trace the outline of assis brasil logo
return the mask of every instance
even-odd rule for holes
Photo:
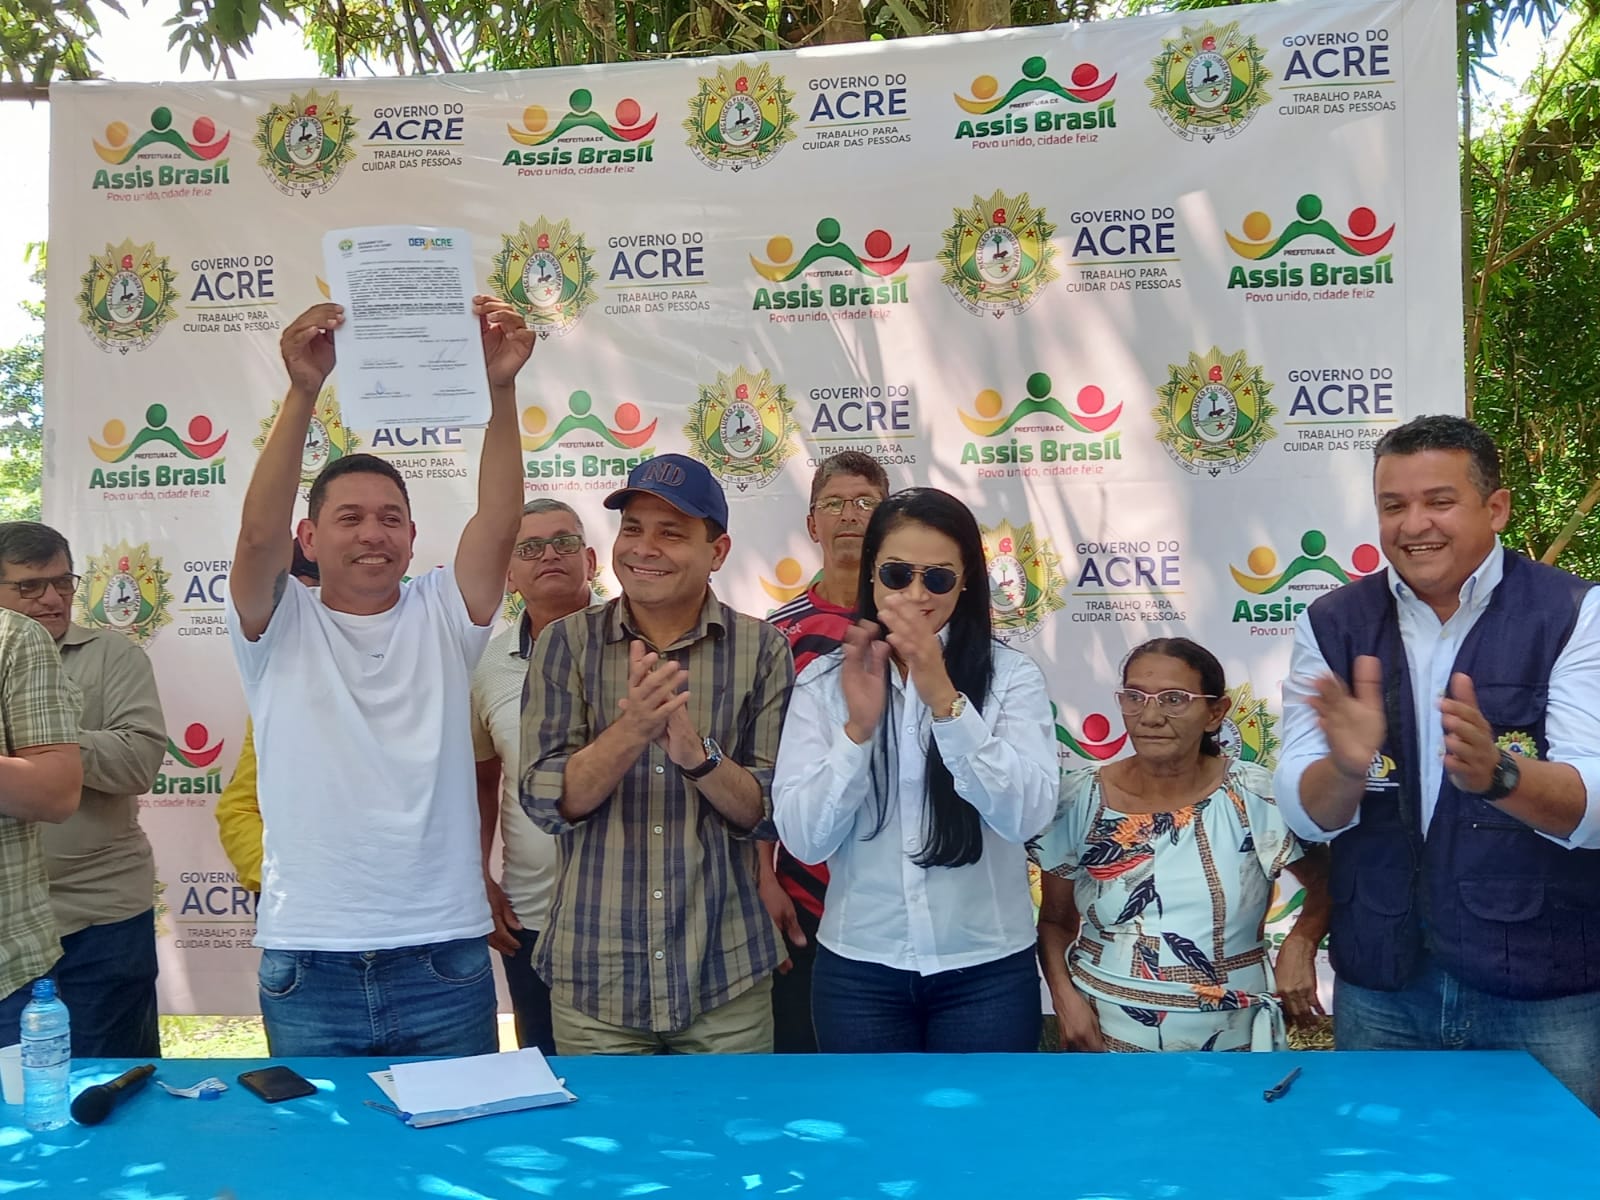
[[[220,767],[216,765],[224,747],[224,740],[219,737],[215,739],[205,724],[193,721],[184,729],[181,746],[169,735],[163,773],[158,774],[150,791],[152,795],[170,794],[179,795],[221,795],[224,785]]]
[[[110,192],[144,190],[167,187],[229,184],[227,159],[222,157],[231,140],[230,131],[220,131],[210,116],[197,116],[191,127],[191,137],[186,138],[173,127],[173,113],[165,105],[152,109],[146,130],[135,137],[127,123],[114,119],[104,130],[104,141],[92,139],[96,155],[113,170],[102,167],[95,172],[91,188]]]
[[[1012,139],[1043,134],[1046,141],[1064,143],[1076,140],[1071,136],[1055,136],[1116,127],[1115,101],[1110,96],[1118,76],[1103,77],[1098,66],[1086,61],[1073,66],[1067,85],[1050,76],[1046,58],[1035,54],[1022,63],[1020,76],[1003,91],[994,75],[982,74],[973,79],[968,97],[957,93],[952,98],[962,111],[979,120],[961,119],[953,136],[958,140],[974,139],[973,145],[987,147],[1013,144]],[[1013,143],[1030,144],[1032,139]]]
[[[123,354],[148,347],[176,314],[176,273],[169,267],[167,257],[158,254],[154,243],[140,245],[127,238],[118,247],[107,244],[104,254],[91,257],[89,270],[82,276],[77,299],[81,323],[95,344],[107,351],[114,349]]]
[[[259,164],[275,187],[286,195],[308,197],[328,191],[339,179],[347,165],[356,158],[355,132],[357,123],[349,106],[340,104],[337,90],[324,97],[314,89],[303,96],[294,93],[286,103],[274,103],[259,120],[254,144],[260,151]]]
[[[587,88],[576,88],[569,94],[567,111],[555,121],[544,107],[534,103],[523,110],[520,128],[507,123],[507,135],[522,148],[508,150],[501,165],[525,167],[547,167],[605,165],[612,166],[653,162],[653,140],[649,138],[657,123],[657,114],[645,115],[637,99],[624,96],[614,107],[612,120],[608,120],[595,110],[593,93]]]
[[[774,563],[772,580],[758,575],[761,586],[776,607],[781,607],[797,599],[806,592],[812,581],[808,579],[801,563],[793,557],[785,557]]]
[[[566,218],[553,222],[541,215],[532,225],[522,221],[516,233],[502,235],[501,249],[494,259],[489,282],[490,291],[512,304],[541,338],[567,333],[597,297],[593,287],[597,274],[591,265],[592,253],[582,234],[574,230]]]
[[[1262,369],[1249,362],[1244,351],[1225,354],[1215,345],[1203,354],[1191,353],[1186,364],[1170,364],[1168,381],[1158,390],[1159,402],[1152,414],[1158,427],[1157,438],[1177,464],[1191,474],[1205,473],[1215,477],[1225,472],[1236,473],[1248,465],[1276,433],[1269,420],[1278,410],[1267,400],[1273,385],[1265,379]]]
[[[942,281],[957,301],[972,314],[991,314],[997,319],[1008,313],[1022,313],[1039,298],[1047,284],[1060,276],[1055,261],[1059,253],[1050,239],[1056,231],[1041,208],[1035,208],[1026,192],[1013,197],[997,190],[986,200],[974,195],[970,208],[953,210],[955,222],[946,232],[937,259],[944,267]]]
[[[566,413],[552,425],[550,415],[539,405],[526,406],[521,412],[521,444],[525,457],[525,475],[528,480],[623,477],[641,461],[654,454],[648,445],[658,429],[658,419],[645,421],[638,405],[625,401],[615,406],[609,424],[594,411],[594,402],[589,392],[577,389],[568,396]]]
[[[1241,33],[1237,22],[1218,27],[1207,20],[1197,28],[1183,27],[1176,38],[1163,39],[1161,51],[1153,61],[1153,74],[1145,81],[1152,94],[1151,103],[1170,130],[1189,141],[1198,136],[1208,144],[1218,136],[1231,139],[1244,129],[1270,97],[1264,85],[1272,76],[1265,64],[1265,54],[1254,38]]]
[[[1238,264],[1229,269],[1229,289],[1266,290],[1303,287],[1370,287],[1394,283],[1393,255],[1383,253],[1393,238],[1397,227],[1392,221],[1383,229],[1374,210],[1363,204],[1349,211],[1342,231],[1324,216],[1324,202],[1316,193],[1306,193],[1297,200],[1294,217],[1275,233],[1273,218],[1259,209],[1246,214],[1241,223],[1241,237],[1225,230],[1226,242],[1238,257],[1263,266],[1247,267]],[[1303,264],[1291,262],[1289,258],[1312,256],[1312,260]],[[1350,264],[1346,259],[1369,260]]]
[[[1009,404],[997,389],[984,389],[974,397],[972,414],[961,408],[956,413],[967,430],[986,441],[965,443],[961,457],[962,465],[1060,463],[1119,460],[1121,456],[1120,432],[1113,429],[1123,410],[1122,403],[1109,404],[1103,389],[1093,383],[1080,386],[1071,402],[1057,398],[1050,374],[1036,371],[1026,378],[1023,397]]]
[[[1048,541],[1037,534],[1031,522],[1016,526],[1005,519],[994,527],[980,526],[987,563],[993,625],[996,635],[1011,640],[1025,641],[1037,634],[1048,615],[1065,607],[1066,578],[1062,570],[1060,557]]]
[[[692,452],[725,482],[740,491],[767,486],[779,473],[784,462],[798,451],[801,433],[786,387],[772,378],[769,371],[752,372],[740,366],[727,374],[719,373],[714,383],[700,386],[697,399],[690,407],[688,424],[683,428]]]
[[[1320,529],[1305,530],[1299,541],[1299,552],[1280,568],[1277,552],[1267,544],[1256,545],[1247,555],[1245,571],[1230,564],[1229,571],[1236,585],[1251,596],[1276,598],[1262,601],[1237,600],[1231,621],[1289,626],[1316,596],[1377,571],[1381,560],[1377,547],[1368,542],[1355,545],[1344,564],[1328,553],[1328,539]]]
[[[909,302],[907,277],[901,272],[911,251],[908,244],[896,248],[894,236],[882,228],[873,229],[866,236],[859,251],[843,239],[842,223],[830,216],[817,221],[815,241],[799,256],[788,236],[774,236],[766,243],[766,260],[750,255],[749,260],[756,275],[769,282],[793,288],[757,286],[751,306],[754,311],[813,309],[854,311]],[[866,279],[866,283],[829,282],[836,277],[853,273]]]
[[[359,437],[344,425],[334,386],[330,383],[319,394],[307,430],[302,450],[300,487],[303,493],[308,492],[317,475],[330,463],[355,451],[361,445]],[[258,434],[251,442],[258,451],[263,448],[281,407],[281,401],[275,401],[269,415],[262,420]]]
[[[104,546],[99,554],[90,556],[85,564],[77,596],[76,617],[79,623],[92,629],[108,629],[124,634],[140,645],[146,645],[161,627],[172,620],[168,610],[174,598],[168,588],[170,576],[145,542],[137,545],[122,542]]]
[[[1122,751],[1127,741],[1127,732],[1111,738],[1112,723],[1104,713],[1092,712],[1083,719],[1079,735],[1075,736],[1061,723],[1059,707],[1052,703],[1056,739],[1059,746],[1074,758],[1096,763],[1109,761]],[[1082,765],[1058,751],[1066,768]]]
[[[682,125],[689,134],[687,143],[693,155],[710,168],[737,171],[763,166],[796,136],[793,127],[797,119],[792,106],[794,95],[783,78],[764,62],[752,68],[740,60],[698,80],[698,89],[689,102],[689,115]]]
[[[217,432],[208,416],[198,413],[187,422],[187,437],[180,436],[168,423],[168,409],[160,403],[150,405],[144,413],[144,426],[131,436],[124,422],[116,417],[105,422],[100,439],[86,439],[95,458],[115,469],[97,467],[91,472],[90,489],[205,486],[225,483],[225,460],[217,457],[226,443],[228,431]]]

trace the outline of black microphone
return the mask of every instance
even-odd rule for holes
[[[106,1119],[117,1104],[142,1088],[157,1069],[152,1063],[131,1069],[108,1084],[95,1085],[86,1089],[72,1102],[70,1110],[72,1118],[81,1125],[95,1125]]]

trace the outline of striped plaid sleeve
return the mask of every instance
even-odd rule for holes
[[[519,797],[523,808],[538,827],[556,835],[573,828],[559,813],[567,763],[590,739],[582,664],[573,646],[573,635],[585,617],[581,614],[549,624],[541,633],[529,658],[521,725],[521,760],[524,765]]]

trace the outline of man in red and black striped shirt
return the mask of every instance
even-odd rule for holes
[[[797,676],[811,661],[836,651],[853,622],[860,576],[862,538],[873,509],[889,494],[887,474],[879,461],[859,451],[843,451],[823,460],[813,476],[807,522],[808,534],[822,548],[823,572],[806,592],[767,617],[789,639]],[[816,1052],[810,994],[816,934],[822,914],[828,875],[826,865],[811,866],[801,863],[776,843],[762,842],[761,898],[783,932],[790,961],[773,980],[774,1050],[780,1053]]]

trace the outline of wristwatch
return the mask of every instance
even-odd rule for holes
[[[691,769],[687,768],[679,768],[684,777],[691,780],[699,780],[710,774],[723,760],[723,753],[717,742],[709,737],[705,737],[702,744],[707,757],[703,763]]]
[[[968,703],[967,697],[959,691],[952,703],[948,716],[933,716],[934,723],[946,723],[956,721],[964,712]]]
[[[1492,777],[1490,785],[1481,795],[1483,799],[1492,803],[1500,801],[1512,793],[1520,783],[1520,767],[1515,756],[1508,752],[1502,751]]]

